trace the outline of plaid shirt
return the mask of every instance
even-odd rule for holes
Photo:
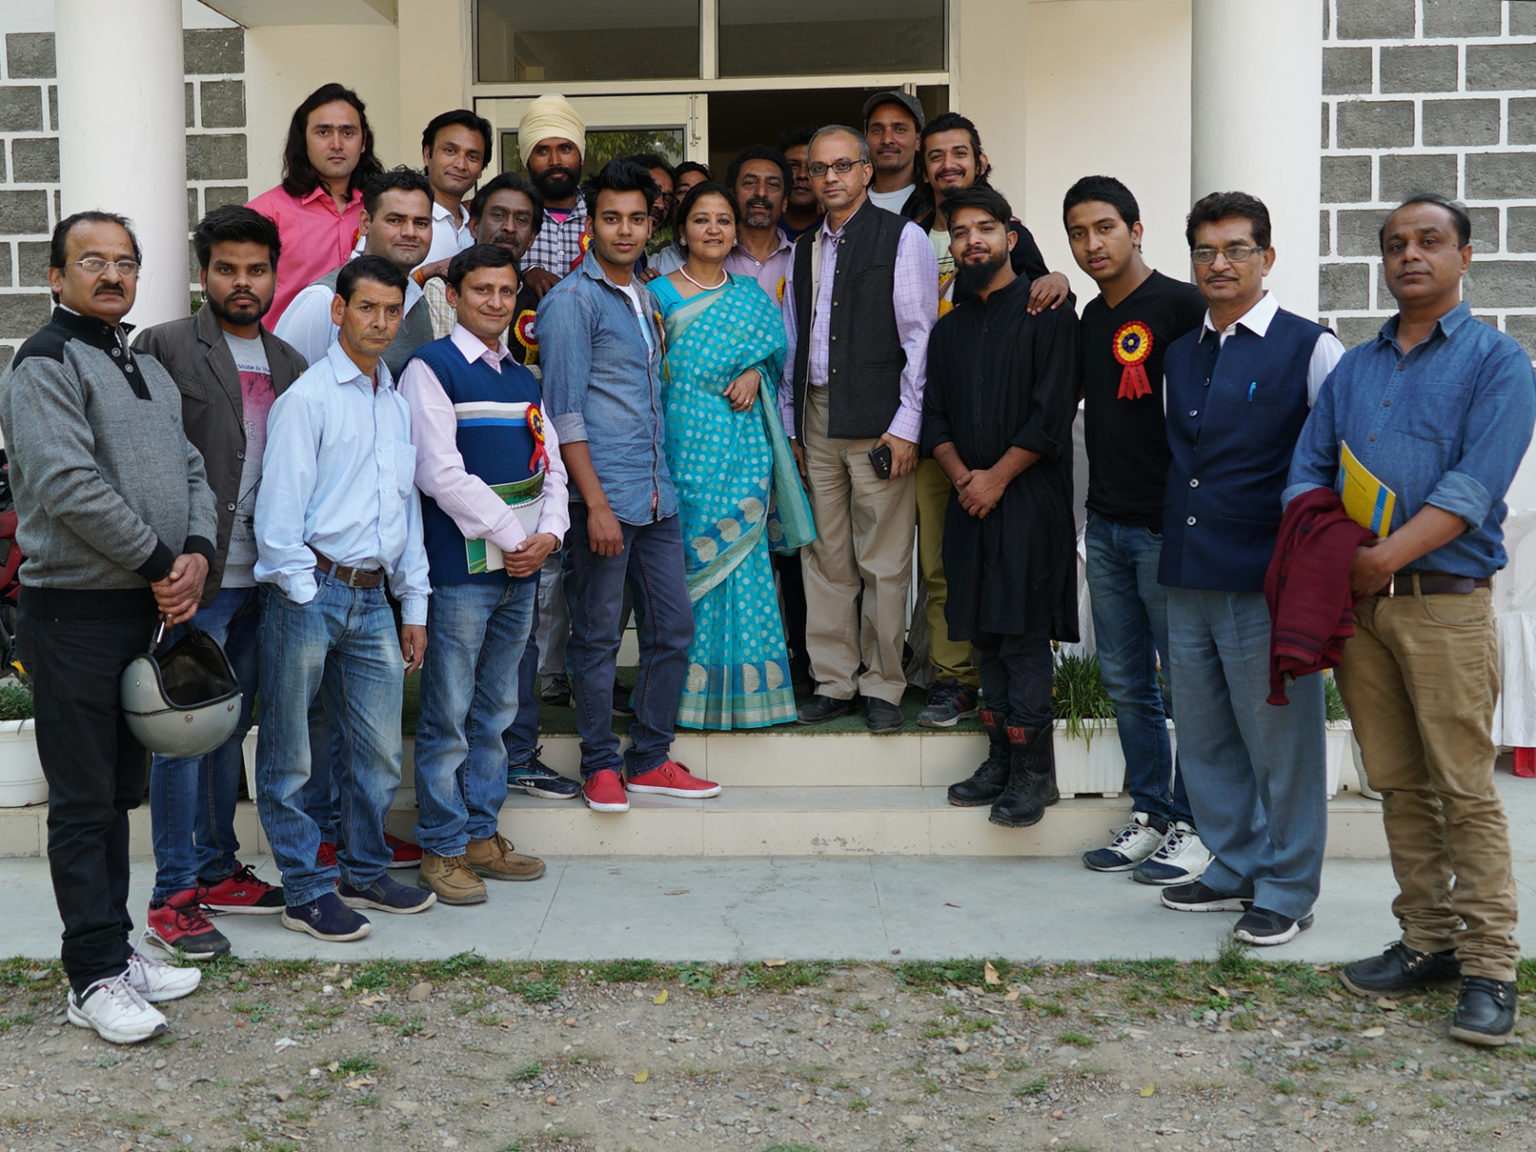
[[[578,197],[575,205],[563,221],[558,220],[546,208],[539,232],[535,235],[523,262],[523,269],[543,268],[561,277],[580,266],[584,252],[582,241],[588,218],[584,198]]]

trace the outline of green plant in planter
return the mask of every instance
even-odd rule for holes
[[[1350,720],[1333,672],[1329,671],[1324,673],[1325,707],[1325,718],[1327,722],[1337,722]]]
[[[1091,742],[1093,732],[1115,717],[1114,707],[1102,682],[1099,663],[1096,655],[1065,654],[1059,658],[1054,672],[1052,692],[1054,717],[1065,722],[1067,736]]]
[[[33,699],[31,691],[27,686],[14,682],[0,684],[0,721],[24,720],[33,718]]]

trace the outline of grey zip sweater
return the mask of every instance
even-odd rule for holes
[[[109,592],[146,592],[149,583],[165,577],[178,553],[199,552],[212,560],[216,530],[214,497],[206,481],[203,459],[184,434],[179,389],[158,360],[129,350],[125,333],[99,320],[56,307],[50,322],[24,343],[0,381],[0,413],[18,519],[17,540],[26,558],[19,573],[23,589],[46,591],[50,614],[113,615],[113,605],[143,612],[143,597],[102,595]]]

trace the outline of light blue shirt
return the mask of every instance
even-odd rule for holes
[[[386,571],[389,588],[401,602],[403,623],[426,625],[429,582],[419,499],[414,483],[416,451],[412,443],[410,413],[382,361],[377,366],[378,388],[336,343],[277,399],[270,413],[255,519],[257,549],[256,580],[273,583],[289,600],[302,605],[316,596],[316,551],[339,565]]]

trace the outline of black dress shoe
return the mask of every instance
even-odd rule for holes
[[[1340,970],[1340,979],[1346,988],[1359,995],[1378,996],[1413,990],[1436,983],[1460,978],[1460,966],[1454,949],[1433,953],[1418,951],[1398,940],[1379,955],[1348,964]]]
[[[879,734],[897,731],[902,728],[904,721],[901,709],[897,706],[872,697],[863,697],[862,700],[867,729],[872,733]]]
[[[808,725],[821,723],[852,712],[852,700],[837,699],[818,693],[804,704],[799,707],[797,716],[799,723]]]
[[[989,755],[969,778],[950,785],[946,792],[949,805],[965,807],[991,805],[1003,794],[1009,779],[1010,771],[1009,747],[1001,713],[987,709],[980,709],[979,716],[989,738]]]
[[[1518,1016],[1516,983],[1468,975],[1463,979],[1460,993],[1449,1032],[1451,1037],[1473,1045],[1492,1047],[1503,1046],[1511,1041]]]

